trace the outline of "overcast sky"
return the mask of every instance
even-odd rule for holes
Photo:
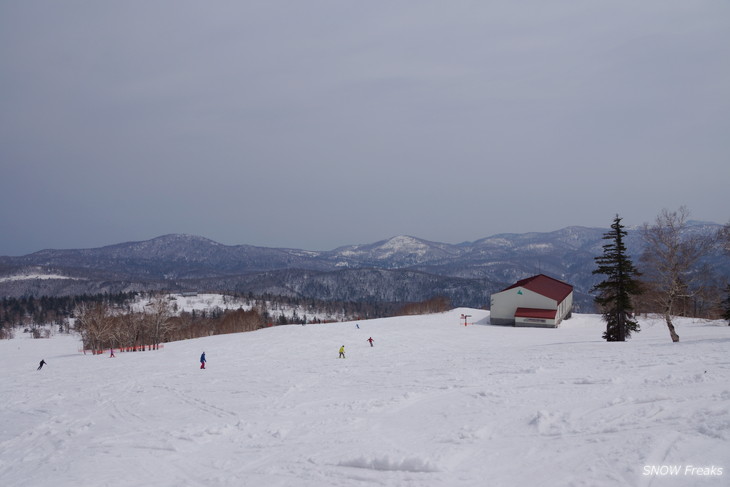
[[[573,225],[608,227],[617,212],[628,226],[653,220],[662,208],[688,207],[694,219],[727,223],[730,211],[730,1],[589,1],[416,1],[272,0],[250,1],[28,1],[0,2],[0,255],[20,255],[47,248],[88,248],[176,233],[200,235],[222,243],[323,250],[405,234],[452,244],[507,232],[550,231]]]

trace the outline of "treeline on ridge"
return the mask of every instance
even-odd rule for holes
[[[240,309],[224,309],[217,307],[206,310],[180,311],[167,294],[118,293],[61,297],[41,297],[5,298],[0,301],[0,338],[12,338],[14,329],[22,329],[36,338],[48,337],[48,325],[58,326],[58,332],[70,332],[72,328],[81,333],[85,348],[92,350],[115,348],[142,350],[156,347],[165,342],[220,334],[250,331],[268,326],[292,324],[313,324],[331,321],[360,320],[399,315],[443,311],[449,308],[450,300],[440,297],[417,303],[343,302],[270,295],[226,295],[224,299],[231,299],[234,307],[237,302]],[[150,301],[143,311],[134,311],[134,304],[142,300]],[[330,320],[321,317],[330,315]]]

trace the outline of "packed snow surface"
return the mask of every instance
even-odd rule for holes
[[[397,486],[730,486],[730,328],[721,322],[677,319],[681,343],[672,343],[664,323],[657,319],[641,319],[642,331],[625,344],[601,341],[603,324],[597,315],[575,315],[555,330],[489,326],[487,310],[457,309],[448,313],[333,324],[280,326],[249,333],[218,336],[166,344],[164,350],[96,356],[80,354],[78,338],[62,335],[36,340],[20,338],[0,341],[0,353],[4,360],[0,390],[0,485],[5,486]],[[200,371],[198,357],[204,350],[209,363]],[[469,314],[474,325],[464,326],[460,314]],[[343,343],[347,359],[336,358]],[[41,371],[35,370],[42,358],[48,363]]]

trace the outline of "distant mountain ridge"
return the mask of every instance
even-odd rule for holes
[[[478,307],[486,305],[490,294],[522,278],[539,273],[545,273],[575,286],[577,306],[587,310],[593,307],[588,291],[596,283],[594,258],[602,252],[603,236],[608,229],[573,226],[550,232],[535,232],[520,234],[500,234],[469,242],[446,244],[403,235],[368,244],[343,246],[329,251],[309,251],[297,249],[260,247],[248,245],[224,245],[203,237],[180,234],[165,235],[144,241],[122,243],[93,249],[45,250],[19,257],[0,257],[0,296],[63,295],[103,292],[166,290],[174,291],[191,290],[284,295],[321,299],[359,301],[419,301],[438,295],[450,296],[454,305]],[[626,245],[636,261],[642,249],[640,232],[629,229]],[[691,231],[712,233],[722,226],[714,223],[692,222]],[[725,258],[719,262],[720,272],[730,275]]]

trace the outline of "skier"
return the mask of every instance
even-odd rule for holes
[[[110,358],[114,358],[115,357],[114,350],[113,348],[110,348]]]
[[[205,369],[205,365],[206,361],[205,353],[204,351],[201,355],[200,360],[201,364],[200,369]]]
[[[42,368],[46,363],[43,358],[40,362],[39,367],[38,366],[37,370],[41,370]]]
[[[357,325],[356,323],[356,328],[359,329],[360,328],[358,323]]]
[[[337,358],[345,358],[345,352],[344,345],[342,345],[339,350],[339,357]]]
[[[369,342],[371,347],[373,347],[373,340],[371,336],[367,341]]]

